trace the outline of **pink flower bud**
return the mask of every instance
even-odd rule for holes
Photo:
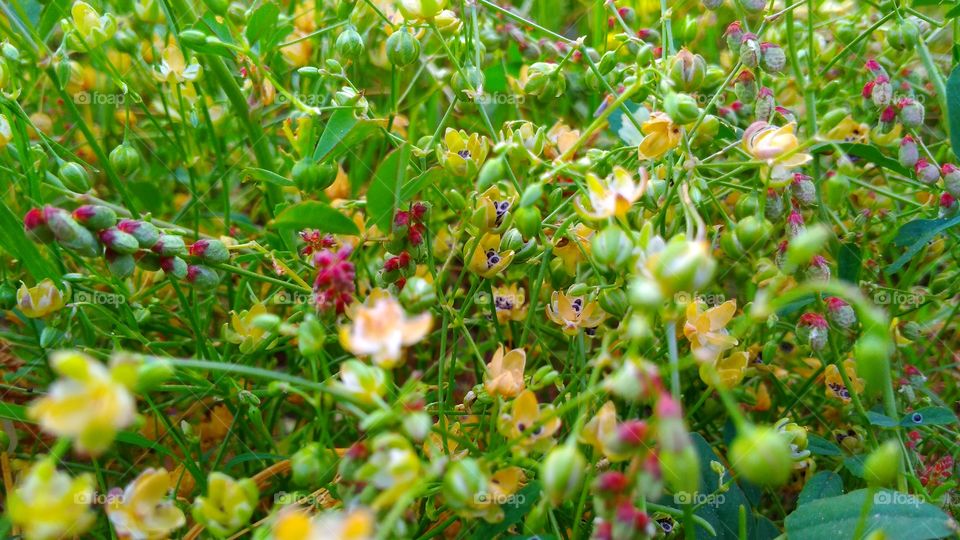
[[[828,313],[831,321],[837,326],[844,329],[850,328],[857,320],[856,314],[852,307],[846,302],[840,298],[836,297],[829,297],[825,301],[828,309]]]
[[[827,321],[822,315],[815,313],[809,312],[802,315],[799,320],[796,329],[797,338],[809,344],[812,350],[817,351],[822,350],[827,343],[829,326]]]
[[[111,209],[105,206],[97,205],[83,205],[74,210],[73,217],[81,224],[87,228],[93,230],[100,230],[112,227],[116,224],[117,218],[115,212]]]
[[[54,237],[53,233],[47,225],[43,211],[38,208],[33,208],[24,215],[23,221],[26,234],[34,241],[40,243],[48,243],[53,241]]]
[[[960,168],[950,163],[947,163],[941,166],[941,171],[944,181],[944,186],[948,193],[955,198],[960,198]]]
[[[898,158],[901,165],[905,167],[913,167],[919,159],[919,151],[917,143],[911,135],[906,135],[901,139]]]
[[[924,158],[919,158],[915,165],[914,169],[917,180],[925,184],[930,185],[936,183],[940,176],[940,172],[936,166],[930,163]]]

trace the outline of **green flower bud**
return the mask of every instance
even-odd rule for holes
[[[636,62],[639,67],[643,68],[651,64],[654,59],[654,48],[650,43],[645,43],[639,47],[636,57]]]
[[[450,464],[443,478],[441,492],[446,503],[455,510],[463,509],[480,502],[484,502],[483,497],[487,495],[486,491],[488,482],[487,474],[481,467],[477,460],[470,458],[464,458]]]
[[[187,263],[179,257],[175,256],[160,256],[160,268],[167,274],[178,279],[183,279],[187,277],[188,267]]]
[[[291,456],[291,465],[292,479],[295,485],[310,489],[314,489],[330,481],[336,472],[337,457],[334,451],[321,447],[318,443],[309,443]]]
[[[523,239],[519,230],[515,228],[510,228],[502,236],[499,248],[501,252],[512,251],[519,251],[524,245]]]
[[[617,54],[613,51],[607,51],[601,58],[599,63],[597,67],[599,72],[603,75],[610,73],[616,67],[617,63]]]
[[[350,26],[340,34],[336,40],[335,49],[338,55],[351,60],[355,60],[360,57],[364,50],[364,43],[362,37],[353,26]]]
[[[856,362],[856,373],[865,380],[867,390],[873,392],[883,387],[886,372],[892,351],[892,340],[885,329],[872,329],[863,334],[856,342],[854,348],[854,355]]]
[[[844,208],[843,204],[848,198],[850,192],[851,186],[850,182],[847,176],[840,174],[832,174],[826,179],[824,190],[827,201],[831,207],[840,210]]]
[[[402,427],[405,434],[413,440],[420,442],[424,441],[431,430],[433,423],[431,416],[425,412],[421,411],[407,413],[402,422]]]
[[[899,442],[894,439],[889,439],[869,454],[864,463],[863,472],[868,485],[872,487],[885,487],[894,485],[901,471],[902,453]]]
[[[739,221],[735,228],[736,237],[741,246],[747,250],[762,247],[769,239],[773,230],[773,225],[768,220],[759,218],[755,216],[747,216]]]
[[[790,241],[785,256],[785,260],[789,268],[794,268],[807,265],[815,255],[821,252],[831,235],[831,231],[825,226],[821,224],[817,224],[806,228]]]
[[[110,227],[99,232],[98,235],[101,242],[111,251],[118,254],[132,254],[139,250],[139,244],[135,237],[115,227]]]
[[[189,29],[180,32],[180,41],[185,45],[192,48],[201,47],[205,44],[207,36],[204,32],[194,29]]]
[[[629,302],[625,291],[621,289],[605,289],[599,296],[598,301],[602,309],[606,312],[618,318],[622,318],[629,307]]]
[[[73,217],[76,221],[86,228],[96,231],[112,227],[117,223],[117,217],[114,211],[108,207],[99,205],[83,205],[74,210]]]
[[[668,73],[671,81],[675,87],[686,92],[696,91],[701,87],[706,73],[706,64],[702,56],[693,54],[684,48],[674,55],[670,62],[668,69]]]
[[[187,268],[186,280],[197,289],[203,291],[207,291],[215,289],[219,285],[220,279],[220,275],[214,270],[208,267],[201,265],[189,265]]]
[[[161,235],[160,231],[151,223],[137,220],[127,219],[122,219],[116,224],[117,228],[125,232],[134,236],[137,240],[141,248],[149,249],[155,245],[159,239]]]
[[[786,483],[793,468],[793,463],[790,446],[788,440],[774,429],[766,426],[750,427],[736,437],[730,447],[729,460],[735,470],[749,481],[761,486],[778,486]]]
[[[197,258],[202,262],[209,264],[221,264],[230,261],[230,255],[228,250],[224,243],[219,240],[213,239],[200,239],[190,246],[189,251],[190,255]]]
[[[670,93],[664,99],[664,110],[670,118],[676,124],[688,124],[696,121],[700,113],[700,109],[697,105],[696,101],[692,96],[685,94]]]
[[[314,314],[310,313],[304,317],[298,328],[297,340],[300,353],[306,357],[313,357],[319,354],[324,348],[325,330]]]
[[[523,207],[531,206],[535,204],[539,201],[543,194],[543,187],[542,183],[539,182],[532,184],[525,189],[520,200],[519,205]]]
[[[67,211],[51,206],[46,206],[43,211],[43,217],[47,226],[50,230],[57,242],[65,248],[83,257],[96,257],[100,252],[100,246],[93,233],[75,221]]]
[[[636,277],[630,283],[628,289],[628,297],[632,306],[639,308],[650,308],[659,309],[663,302],[665,297],[665,293],[656,281],[643,277]]]
[[[566,444],[551,450],[543,459],[540,469],[540,478],[545,496],[554,507],[559,506],[563,501],[571,498],[578,493],[583,479],[587,463],[584,457],[574,445]]]
[[[558,65],[553,63],[543,62],[537,62],[529,66],[527,73],[527,79],[523,88],[525,93],[536,96],[558,97],[564,93],[566,86],[566,80],[563,75],[558,69]]]
[[[599,264],[612,270],[616,270],[623,267],[632,255],[634,245],[629,237],[618,225],[609,225],[599,233],[594,235],[591,240],[591,251],[594,257]]]
[[[90,189],[89,177],[83,166],[75,162],[64,162],[59,169],[59,178],[68,189],[78,192],[83,192]]]
[[[539,236],[543,219],[539,209],[531,205],[526,207],[521,207],[515,210],[513,223],[526,240]]]
[[[193,505],[192,514],[197,523],[202,524],[210,533],[219,538],[223,538],[229,536],[247,524],[252,516],[259,498],[259,491],[253,479],[245,478],[238,481],[220,472],[213,472],[208,476],[207,495],[196,498]]]
[[[387,55],[390,62],[397,67],[404,67],[413,63],[419,59],[421,47],[419,41],[403,27],[389,36],[386,43]]]
[[[480,169],[477,185],[478,192],[482,192],[495,183],[505,178],[507,174],[504,158],[503,156],[497,156],[487,160]]]
[[[434,285],[421,277],[415,276],[409,278],[399,296],[400,301],[408,311],[417,312],[423,311],[436,303],[436,294]]]
[[[120,175],[126,176],[134,172],[140,165],[141,158],[135,147],[127,143],[123,143],[114,148],[109,155],[109,161],[112,168]]]
[[[483,72],[472,64],[468,64],[463,67],[463,74],[459,71],[455,71],[451,78],[451,85],[454,90],[459,93],[466,96],[468,92],[475,92],[483,87],[485,78]]]
[[[699,290],[709,283],[713,276],[716,266],[716,262],[709,253],[709,245],[702,241],[688,241],[681,236],[672,237],[660,256],[654,269],[654,273],[662,289],[671,293],[679,291],[694,291]]]
[[[171,362],[166,359],[158,358],[144,361],[138,366],[135,389],[137,393],[143,394],[157,389],[160,385],[174,377],[175,373],[175,369]]]
[[[162,234],[150,249],[162,257],[182,256],[187,254],[186,246],[182,237],[174,235]]]

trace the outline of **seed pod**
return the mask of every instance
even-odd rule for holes
[[[673,122],[680,125],[692,123],[698,118],[700,111],[695,99],[691,96],[687,94],[670,93],[664,99],[664,110]]]
[[[781,73],[786,63],[786,55],[782,48],[778,45],[769,42],[765,42],[760,45],[761,51],[761,62],[763,69],[769,73]]]
[[[900,164],[905,167],[914,167],[919,159],[919,150],[916,142],[911,135],[905,135],[901,140],[899,148],[898,157]]]
[[[83,205],[74,210],[73,215],[74,219],[86,228],[96,231],[112,227],[116,225],[117,217],[114,211],[108,207],[99,205]]]
[[[750,33],[745,33],[742,38],[739,47],[740,58],[743,65],[749,68],[753,69],[759,66],[762,55],[761,47],[756,34]]]
[[[228,249],[220,240],[210,239],[201,239],[190,246],[189,251],[190,255],[199,259],[203,262],[209,264],[221,264],[230,261],[230,255]]]
[[[386,44],[387,57],[394,66],[400,67],[404,67],[413,63],[419,59],[421,47],[419,41],[404,27],[402,27],[388,37]]]
[[[910,129],[920,127],[924,121],[924,109],[923,105],[916,101],[908,98],[903,98],[898,104],[900,121],[906,128]]]
[[[42,243],[49,243],[53,241],[54,237],[53,233],[47,225],[43,210],[37,208],[33,208],[24,215],[23,221],[25,233],[35,242]]]
[[[729,461],[737,472],[742,475],[748,480],[760,486],[778,486],[783,484],[788,480],[793,467],[793,463],[790,446],[788,440],[772,428],[763,426],[761,427],[750,427],[735,438],[730,447]]]
[[[125,232],[134,236],[137,240],[141,248],[149,249],[155,245],[159,239],[161,235],[160,231],[152,224],[147,222],[130,219],[122,219],[116,224],[117,228]]]
[[[136,266],[135,258],[130,254],[121,254],[108,250],[105,251],[105,257],[110,271],[113,276],[119,279],[124,279],[132,275]]]
[[[356,29],[351,25],[338,36],[335,46],[336,51],[338,55],[346,59],[355,60],[360,57],[364,50],[364,44],[362,36],[358,33]]]
[[[521,233],[524,239],[529,239],[537,237],[540,232],[542,224],[542,216],[540,211],[536,206],[519,207],[514,213],[514,219],[513,223]]]
[[[184,241],[182,237],[174,235],[162,234],[156,242],[150,249],[162,257],[166,257],[181,256],[186,254],[186,249]]]
[[[126,176],[134,172],[140,165],[141,157],[135,148],[131,145],[127,143],[123,143],[114,148],[110,153],[109,158],[110,164],[117,173],[121,175]]]
[[[135,237],[115,227],[110,227],[99,232],[98,236],[101,242],[111,251],[118,254],[131,254],[136,252],[139,248],[139,244]]]
[[[176,256],[171,256],[167,257],[161,256],[159,261],[160,267],[165,273],[178,279],[183,279],[187,277],[188,265],[184,260]]]
[[[889,439],[869,454],[864,463],[863,476],[869,486],[873,488],[891,486],[895,484],[902,467],[902,453],[900,445],[896,439]]]
[[[204,291],[214,290],[219,284],[221,278],[219,274],[214,270],[208,267],[200,265],[188,265],[186,280],[199,290]]]
[[[584,476],[584,471],[587,465],[585,457],[577,450],[575,445],[565,445],[551,449],[543,460],[540,469],[540,480],[542,484],[544,493],[552,505],[559,506],[563,501],[572,497],[578,492]]]
[[[944,186],[948,193],[955,198],[960,198],[960,168],[950,163],[946,163],[941,166],[941,172],[944,182]]]
[[[89,177],[83,166],[75,162],[64,162],[59,169],[59,178],[67,188],[77,192],[84,192],[90,189]]]
[[[669,66],[668,71],[670,79],[675,87],[686,92],[696,91],[702,85],[706,70],[706,64],[702,56],[693,54],[685,48],[679,51],[671,60]]]
[[[57,242],[67,249],[85,257],[94,257],[99,254],[100,246],[93,234],[74,220],[69,213],[62,209],[50,206],[46,206],[43,213],[45,222],[52,232]]]
[[[935,165],[930,163],[924,158],[920,158],[915,165],[914,169],[917,180],[924,184],[931,185],[937,182],[940,177],[940,171]]]

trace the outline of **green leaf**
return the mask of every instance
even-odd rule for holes
[[[836,473],[832,471],[821,471],[813,476],[806,484],[802,490],[798,498],[798,506],[806,504],[821,499],[843,495],[843,486],[841,477]]]
[[[439,183],[443,172],[442,167],[433,167],[407,182],[401,187],[399,199],[400,203],[411,200],[422,191],[425,187],[431,183]]]
[[[948,425],[958,422],[957,416],[949,409],[944,407],[926,407],[907,414],[902,418],[899,425],[903,427],[909,427],[925,425]]]
[[[410,145],[404,145],[389,154],[383,159],[372,178],[367,195],[367,211],[369,223],[376,226],[383,231],[389,231],[393,217],[401,202],[401,186],[403,186],[410,153]]]
[[[876,146],[857,143],[833,142],[825,142],[812,147],[810,151],[815,154],[831,151],[838,149],[847,154],[861,158],[874,164],[879,167],[892,171],[904,176],[911,176],[911,171],[901,165],[898,160],[892,158],[882,153]]]
[[[257,168],[248,168],[243,170],[244,175],[260,182],[265,182],[284,187],[288,187],[297,185],[293,181],[280,175],[268,170]]]
[[[480,525],[472,537],[476,540],[494,538],[520,522],[529,512],[540,498],[542,493],[541,486],[535,481],[526,485],[520,490],[506,504],[500,505],[504,512],[504,519],[497,523],[488,523],[478,520]]]
[[[46,5],[39,23],[37,27],[37,32],[39,36],[45,40],[50,32],[59,22],[63,18],[70,16],[70,8],[73,3],[69,0],[56,0]]]
[[[832,456],[842,455],[842,450],[836,445],[830,441],[814,434],[810,434],[808,437],[808,448],[813,455]]]
[[[841,243],[838,252],[838,274],[840,279],[847,281],[853,284],[859,284],[859,276],[862,264],[861,244],[854,242]]]
[[[885,428],[897,427],[897,421],[883,414],[872,411],[867,411],[866,415],[871,424],[877,426]]]
[[[268,38],[275,32],[280,11],[278,6],[273,3],[265,3],[252,14],[247,25],[245,34],[249,43],[251,46],[263,38]]]
[[[36,282],[47,278],[58,281],[61,274],[55,269],[52,263],[43,256],[35,243],[28,239],[24,231],[22,222],[4,202],[0,200],[0,231],[4,231],[0,236],[0,250],[5,251],[20,262],[27,270]]]
[[[313,155],[315,161],[319,162],[323,162],[327,156],[344,138],[357,124],[358,120],[351,109],[338,109],[331,116],[324,129]]]
[[[316,201],[307,201],[292,205],[282,210],[272,222],[272,229],[298,229],[311,228],[330,233],[352,235],[360,234],[356,224],[347,217],[335,209],[324,203]]]
[[[859,478],[864,478],[864,462],[867,455],[861,454],[848,457],[843,462],[843,466],[853,475]]]
[[[946,83],[946,94],[951,145],[955,156],[960,157],[960,64],[953,69]],[[958,5],[947,13],[947,17],[952,18],[957,17],[960,13],[960,5]]]
[[[918,253],[937,235],[960,222],[960,215],[949,219],[915,220],[905,224],[900,228],[894,240],[894,244],[898,246],[910,245],[908,249],[895,261],[883,271],[888,275],[895,273],[907,263]]]
[[[882,529],[886,538],[909,538],[913,540],[922,540],[947,537],[954,534],[948,524],[952,521],[943,511],[912,496],[888,490],[880,490],[873,494],[868,489],[861,489],[845,495],[816,500],[800,506],[785,519],[787,536],[792,540],[821,540],[829,538],[855,538],[865,502],[871,506],[864,522],[863,538],[873,532]]]

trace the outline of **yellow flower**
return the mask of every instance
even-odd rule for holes
[[[681,127],[673,123],[669,116],[662,112],[654,112],[647,121],[641,125],[641,132],[645,135],[638,148],[639,158],[651,160],[660,157],[677,146],[681,139]]]
[[[369,366],[355,359],[350,359],[341,364],[340,377],[343,388],[354,397],[364,404],[371,405],[375,403],[385,394],[387,387],[387,380],[386,373],[377,366]]]
[[[438,421],[427,437],[423,444],[424,453],[428,458],[433,459],[437,457],[449,455],[450,459],[459,459],[468,455],[469,448],[460,449],[457,440],[464,440],[463,434],[460,422],[447,423],[445,429]],[[469,417],[468,418],[474,419],[477,417]],[[447,436],[444,436],[444,431]]]
[[[171,44],[164,49],[160,65],[155,67],[154,76],[159,82],[176,83],[190,82],[198,80],[201,76],[203,71],[201,66],[197,61],[195,57],[191,59],[191,63],[187,65],[183,54],[178,46]]]
[[[356,304],[347,311],[352,320],[350,324],[342,326],[340,330],[340,340],[345,349],[358,356],[369,356],[376,365],[385,369],[392,369],[400,363],[402,347],[413,345],[425,337],[432,325],[432,318],[429,311],[413,317],[408,317],[399,302],[384,290],[378,289],[371,293],[364,304]]]
[[[198,496],[194,501],[192,508],[192,514],[195,520],[204,526],[217,537],[225,537],[232,534],[248,523],[252,516],[259,497],[259,490],[254,480],[249,478],[238,480],[219,472],[213,472],[208,475],[207,496]]]
[[[610,439],[616,436],[617,428],[617,414],[615,404],[611,401],[607,401],[598,411],[591,420],[585,424],[579,436],[581,441],[593,447],[613,462],[626,461],[633,453],[616,452],[609,443]]]
[[[504,196],[498,187],[492,186],[485,191],[478,199],[477,206],[474,212],[473,223],[484,233],[491,231],[501,232],[508,224],[508,213],[516,200],[516,195]]]
[[[431,19],[437,16],[447,6],[447,0],[400,0],[398,7],[400,11],[406,19],[410,20]]]
[[[114,17],[108,13],[102,16],[91,6],[87,2],[78,1],[73,4],[71,11],[73,22],[78,34],[89,49],[95,48],[113,37],[117,27]]]
[[[246,310],[239,313],[231,312],[231,321],[229,327],[224,323],[224,333],[227,340],[232,343],[238,344],[241,352],[247,354],[257,349],[263,340],[270,337],[270,332],[262,325],[258,325],[257,318],[268,314],[264,303],[258,302]]]
[[[749,353],[745,351],[737,351],[714,363],[703,363],[700,365],[699,372],[701,379],[709,386],[714,388],[719,386],[727,389],[731,389],[737,385],[743,380],[748,365],[749,357]]]
[[[296,29],[285,37],[284,42],[294,42],[281,48],[280,52],[288,63],[296,67],[303,67],[310,64],[313,48],[308,32],[298,29]]]
[[[373,538],[374,527],[375,523],[373,513],[368,509],[360,507],[348,510],[338,510],[326,512],[312,518],[303,510],[297,508],[285,509],[279,513],[273,524],[270,539],[275,540],[367,540]]]
[[[374,451],[369,459],[357,470],[357,477],[362,480],[368,482],[381,491],[373,501],[372,506],[377,509],[390,506],[412,486],[421,479],[421,461],[407,439],[396,433],[385,433],[375,437],[371,445]]]
[[[736,300],[730,300],[718,306],[702,311],[699,302],[691,302],[686,308],[686,320],[683,331],[685,336],[690,342],[693,355],[700,363],[715,363],[723,352],[732,348],[738,343],[737,339],[729,335],[725,327],[736,313]]]
[[[795,134],[796,126],[795,121],[778,128],[766,122],[758,121],[750,125],[745,131],[743,137],[743,148],[755,159],[764,161],[774,167],[772,176],[779,178],[787,175],[787,170],[793,168],[801,166],[812,160],[812,156],[798,151],[801,146]]]
[[[550,143],[545,150],[545,154],[552,159],[558,158],[563,155],[576,144],[580,137],[580,131],[571,129],[569,126],[558,121],[550,129],[547,133],[547,139]]]
[[[125,488],[119,498],[112,498],[107,506],[106,511],[117,533],[121,538],[160,539],[168,537],[172,531],[185,525],[185,515],[167,496],[172,487],[170,475],[165,469],[149,469],[145,470]]]
[[[96,516],[88,504],[93,499],[95,485],[93,477],[88,473],[72,479],[67,473],[57,471],[54,458],[44,458],[31,466],[14,490],[8,494],[7,511],[12,523],[20,529],[26,539],[41,540],[67,538],[80,536],[94,523]]]
[[[826,139],[846,142],[863,143],[867,142],[870,129],[868,125],[864,123],[857,123],[849,114],[827,133]]]
[[[593,331],[602,322],[606,315],[595,301],[588,302],[582,297],[574,297],[558,291],[553,291],[551,298],[551,303],[546,306],[546,312],[549,319],[553,322],[561,326],[563,333],[571,336],[576,335],[581,328],[585,329],[588,335],[592,335]]]
[[[511,404],[511,409],[510,413],[501,417],[499,423],[500,432],[506,437],[512,440],[517,440],[521,451],[532,450],[542,452],[548,449],[553,443],[552,435],[559,430],[561,423],[560,419],[556,416],[552,405],[540,405],[534,393],[529,390],[524,390]],[[540,422],[539,427],[524,435],[525,430]]]
[[[11,127],[7,118],[5,115],[0,114],[0,149],[4,148],[13,138],[12,131]]]
[[[489,278],[495,276],[509,265],[515,255],[514,251],[510,250],[501,252],[499,249],[501,239],[499,235],[487,233],[483,236],[477,246],[473,250],[472,256],[468,265],[469,269],[481,277]]]
[[[520,467],[512,466],[497,471],[489,478],[485,493],[480,496],[475,497],[472,503],[473,514],[484,519],[488,522],[493,523],[502,521],[504,517],[503,507],[510,497],[515,494],[526,480],[524,473]]]
[[[62,351],[53,354],[50,360],[51,368],[62,377],[52,384],[45,396],[35,401],[28,409],[28,416],[36,421],[45,432],[74,439],[77,450],[95,455],[100,454],[110,446],[117,432],[133,423],[136,416],[135,400],[123,382],[129,381],[128,366],[116,360],[112,361],[110,371],[101,363],[79,352]]]
[[[462,130],[458,131],[447,127],[444,137],[445,148],[437,148],[438,159],[445,169],[451,174],[462,177],[474,177],[484,162],[488,153],[488,138],[479,136],[475,133],[469,134]]]
[[[64,296],[51,279],[45,279],[33,287],[29,288],[23,283],[17,293],[17,305],[19,310],[28,318],[42,318],[63,308],[64,304]]]
[[[829,364],[825,370],[825,392],[827,397],[837,398],[846,403],[851,401],[851,395],[849,390],[845,384],[839,370],[835,364]],[[858,377],[855,368],[855,362],[850,359],[843,360],[844,371],[853,386],[855,391],[859,394],[864,390],[864,380]]]
[[[514,283],[506,287],[495,287],[493,293],[493,300],[496,311],[497,318],[499,323],[503,324],[510,320],[515,321],[522,321],[526,318],[528,309],[525,303],[525,292],[523,288],[519,288],[517,284]]]
[[[504,353],[504,347],[500,344],[491,361],[487,366],[487,379],[484,384],[487,393],[492,396],[496,395],[508,399],[514,398],[524,390],[524,373],[526,358],[526,354],[523,349],[517,348]]]
[[[613,174],[602,180],[592,173],[588,173],[586,177],[588,192],[580,197],[575,203],[575,207],[579,214],[587,219],[602,220],[612,217],[623,217],[634,203],[642,195],[642,190],[638,184],[634,182],[631,174],[624,168],[618,166],[613,169]],[[641,169],[641,174],[645,174],[645,170]]]
[[[575,275],[579,262],[583,261],[585,256],[591,255],[591,238],[596,232],[582,223],[578,223],[567,236],[565,235],[554,241],[554,254],[561,259],[565,272],[569,275]]]

